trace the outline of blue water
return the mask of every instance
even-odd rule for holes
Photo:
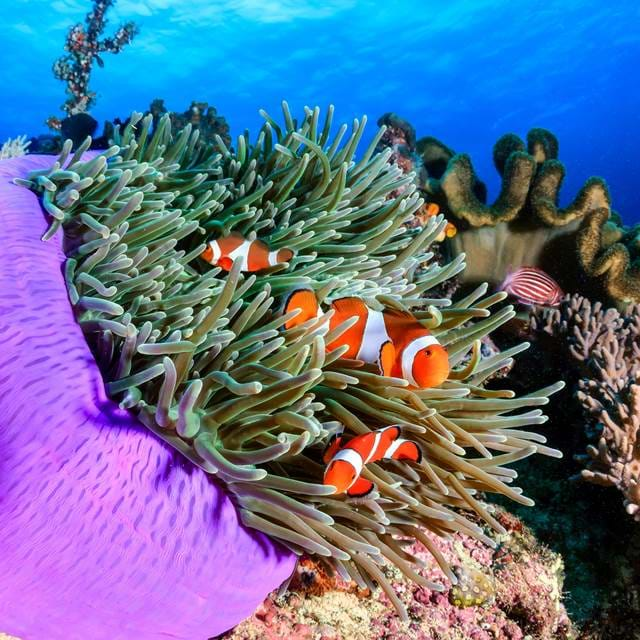
[[[371,122],[369,138],[381,113],[394,111],[413,123],[420,135],[434,135],[456,150],[470,152],[478,172],[495,196],[499,183],[491,162],[491,146],[501,134],[512,131],[523,136],[531,126],[544,126],[555,132],[560,141],[560,157],[568,167],[561,201],[571,200],[588,175],[602,175],[610,183],[614,206],[628,222],[640,221],[638,152],[640,144],[640,6],[637,0],[616,0],[614,8],[592,0],[448,0],[436,3],[425,0],[401,0],[384,4],[376,0],[120,0],[108,15],[110,33],[122,20],[135,20],[142,31],[120,55],[104,54],[105,68],[95,68],[92,83],[99,99],[91,113],[100,121],[147,108],[152,98],[163,97],[170,109],[183,111],[193,99],[207,101],[229,120],[233,133],[260,127],[259,107],[278,113],[280,100],[285,97],[293,108],[334,103],[340,121],[367,114]],[[83,20],[91,0],[0,0],[0,141],[11,135],[45,133],[44,118],[57,113],[64,99],[64,84],[52,77],[51,64],[61,53],[68,25]]]

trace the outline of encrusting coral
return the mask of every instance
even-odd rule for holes
[[[350,136],[344,124],[332,138],[332,107],[321,124],[318,109],[307,109],[300,124],[283,103],[284,127],[263,112],[266,122],[253,145],[246,134],[238,137],[234,152],[219,138],[214,146],[202,143],[190,126],[172,136],[169,116],[163,116],[152,133],[152,117],[134,114],[111,148],[90,160],[81,159],[90,139],[71,156],[69,142],[52,169],[35,172],[20,182],[39,193],[52,222],[45,238],[64,228],[65,274],[72,306],[105,377],[107,393],[190,460],[222,481],[233,495],[243,523],[277,538],[296,553],[313,553],[328,571],[367,589],[379,584],[399,611],[407,615],[382,570],[386,560],[419,585],[436,591],[444,588],[414,571],[421,562],[406,549],[407,541],[419,540],[431,551],[451,583],[457,579],[420,527],[445,537],[456,531],[493,545],[480,526],[460,510],[473,510],[499,533],[505,529],[488,511],[478,492],[499,493],[523,504],[532,504],[513,483],[516,473],[504,466],[536,452],[554,456],[560,453],[545,446],[543,436],[521,429],[547,420],[539,408],[562,382],[517,399],[511,391],[484,389],[483,382],[510,361],[526,344],[483,359],[478,340],[514,316],[511,306],[490,314],[490,308],[505,299],[503,293],[488,295],[483,285],[453,306],[448,299],[428,298],[430,289],[464,269],[463,259],[419,269],[429,260],[428,246],[447,224],[442,216],[432,217],[422,231],[410,230],[403,224],[423,205],[409,176],[389,162],[390,150],[374,154],[384,127],[358,159],[355,154],[366,120],[354,121]],[[453,373],[440,388],[411,390],[404,380],[381,377],[374,368],[341,358],[342,349],[327,353],[324,346],[348,327],[348,322],[329,334],[324,323],[315,319],[285,331],[281,302],[296,287],[313,288],[321,302],[349,294],[364,298],[372,308],[387,306],[413,311],[448,350]],[[424,449],[425,457],[417,466],[395,461],[367,465],[362,474],[378,488],[364,499],[350,500],[322,483],[321,453],[330,435],[343,427],[350,436],[395,423]],[[291,248],[297,253],[289,262],[252,275],[241,273],[239,259],[227,274],[199,260],[208,238],[233,231],[263,239],[272,249]]]
[[[565,208],[558,207],[559,192],[565,173],[564,165],[558,159],[559,141],[546,129],[536,128],[529,131],[526,143],[514,134],[506,134],[496,142],[493,152],[494,164],[502,179],[501,191],[493,204],[486,204],[486,186],[477,178],[468,154],[458,154],[433,137],[422,138],[415,144],[421,168],[419,185],[462,230],[452,242],[453,254],[466,253],[468,267],[462,278],[468,282],[484,281],[499,284],[510,270],[523,266],[539,266],[555,278],[565,290],[611,299],[618,302],[640,301],[640,273],[634,264],[638,251],[638,229],[622,227],[619,216],[611,210],[610,196],[605,181],[595,176],[587,180],[571,204]],[[576,260],[566,260],[573,253]]]
[[[100,39],[107,23],[106,13],[110,7],[114,5],[115,0],[93,0],[93,9],[85,16],[85,26],[78,24],[72,26],[67,34],[65,48],[68,53],[56,60],[53,66],[54,77],[67,83],[66,91],[68,98],[61,108],[70,116],[88,111],[95,101],[95,93],[89,89],[89,81],[94,61],[100,66],[104,64],[99,54],[107,52],[117,54],[134,38],[139,28],[132,22],[123,23],[113,36]],[[53,116],[47,122],[52,129],[60,129],[61,121]]]
[[[579,378],[577,396],[584,408],[591,435],[596,444],[588,446],[588,464],[581,474],[586,481],[608,486],[615,486],[623,493],[625,510],[636,519],[640,521],[640,385],[638,378],[640,371],[640,306],[632,306],[622,313],[613,308],[607,309],[580,296],[567,296],[557,309],[536,308],[531,314],[530,327],[533,337],[540,336],[553,340],[552,348],[562,352],[569,362],[573,362],[574,375]]]
[[[19,157],[23,156],[27,154],[30,142],[25,135],[23,135],[5,141],[0,149],[0,160]]]

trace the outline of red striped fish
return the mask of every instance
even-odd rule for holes
[[[509,273],[499,288],[517,299],[519,303],[530,305],[557,306],[563,298],[564,293],[556,281],[539,268],[523,266],[513,272]]]

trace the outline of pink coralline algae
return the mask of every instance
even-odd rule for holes
[[[496,517],[507,530],[505,535],[495,535],[496,548],[492,549],[461,533],[456,533],[448,541],[426,532],[426,540],[435,552],[435,557],[453,566],[455,574],[465,577],[446,592],[438,592],[410,583],[395,569],[387,567],[385,573],[409,612],[409,622],[403,623],[393,609],[387,597],[379,590],[373,593],[327,575],[319,565],[308,559],[301,561],[284,595],[271,594],[251,618],[219,638],[226,640],[274,640],[284,638],[292,640],[435,640],[569,640],[575,636],[561,599],[563,566],[560,557],[540,545],[516,517],[496,508]],[[420,557],[424,565],[420,573],[431,581],[448,581],[435,559],[420,542],[408,546],[407,551]],[[456,595],[465,585],[473,592],[480,578],[484,586],[479,605],[463,606]]]
[[[10,180],[50,166],[50,157],[32,155],[0,162],[0,212],[3,224],[3,250],[0,256],[0,516],[0,631],[25,640],[112,640],[203,639],[225,631],[251,614],[262,599],[293,572],[295,557],[263,535],[240,525],[236,509],[221,486],[150,432],[139,421],[106,397],[103,381],[82,332],[73,315],[61,267],[65,258],[59,236],[45,243],[40,240],[48,225],[35,195]]]
[[[85,16],[85,26],[78,24],[71,27],[67,35],[65,49],[68,53],[57,60],[53,66],[53,72],[56,78],[66,82],[68,98],[62,107],[67,114],[71,115],[87,111],[95,102],[95,93],[89,90],[89,81],[94,61],[103,66],[100,54],[105,52],[117,54],[131,41],[139,29],[132,21],[121,25],[113,36],[100,39],[107,23],[105,16],[109,8],[114,4],[116,0],[94,0],[93,9]],[[60,121],[56,118],[51,118],[48,122],[52,128],[59,128]]]

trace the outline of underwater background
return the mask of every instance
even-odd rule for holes
[[[613,194],[613,206],[629,224],[640,220],[636,196],[640,173],[636,156],[640,140],[640,6],[632,0],[605,3],[595,0],[549,0],[543,3],[505,0],[402,1],[385,3],[365,0],[300,1],[296,0],[119,0],[108,16],[112,28],[124,20],[135,20],[141,28],[134,45],[123,49],[117,60],[105,55],[105,68],[94,67],[91,86],[99,97],[92,113],[99,122],[146,108],[156,96],[164,98],[167,108],[181,111],[193,100],[210,102],[228,120],[233,135],[262,126],[258,108],[274,113],[285,98],[294,111],[307,106],[335,104],[344,121],[366,114],[374,121],[385,112],[394,111],[413,124],[419,136],[434,135],[455,150],[471,153],[477,172],[487,184],[491,200],[500,186],[491,159],[491,148],[496,138],[510,131],[522,136],[532,127],[548,127],[559,137],[563,162],[569,167],[560,202],[568,201],[590,174],[606,178]],[[50,72],[69,24],[83,19],[87,4],[79,0],[1,0],[0,31],[4,45],[0,50],[0,139],[47,131],[43,121],[58,110],[63,86]],[[365,140],[374,136],[374,125],[365,131]]]
[[[414,1],[172,0],[0,0],[0,145],[0,212],[7,248],[0,262],[0,525],[0,604],[0,629],[22,639],[124,640],[160,637],[247,639],[396,640],[640,640],[640,167],[640,6],[635,2]],[[311,305],[310,319],[345,296],[358,298],[361,312],[400,313],[442,358],[417,381],[400,363],[400,341],[363,365],[332,351],[318,327],[285,322],[294,292]],[[353,438],[399,423],[414,457],[372,462],[358,481],[364,493],[331,495],[323,452],[341,430]]]

